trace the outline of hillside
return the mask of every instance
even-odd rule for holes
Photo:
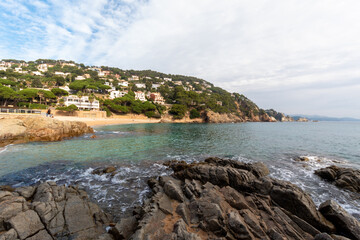
[[[230,93],[202,79],[189,76],[166,74],[150,70],[123,70],[118,68],[103,66],[88,66],[71,61],[44,59],[26,62],[19,60],[8,59],[0,61],[0,102],[2,106],[45,109],[51,106],[63,111],[88,110],[105,110],[108,116],[115,114],[125,114],[129,113],[144,114],[149,117],[158,118],[169,116],[175,119],[201,119],[207,122],[273,121],[276,121],[274,117],[264,110],[259,108],[255,103],[239,93]]]

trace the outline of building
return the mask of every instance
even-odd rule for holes
[[[67,77],[65,76],[69,74],[70,73],[58,72],[53,73],[58,76]]]
[[[154,103],[163,105],[164,103],[165,105],[165,101],[164,99],[161,95],[161,94],[157,92],[155,93],[150,93],[149,95],[150,101],[151,99]]]
[[[43,74],[41,72],[37,71],[33,71],[32,74],[38,76],[43,76]]]
[[[130,84],[126,81],[120,81],[118,85],[124,87],[128,87],[129,85]]]
[[[138,81],[139,80],[139,76],[133,75],[129,78],[127,79],[130,81]]]
[[[110,94],[110,99],[111,99],[119,98],[124,96],[129,92],[127,91],[111,91]]]
[[[83,80],[87,79],[83,76],[79,76],[75,77],[75,80]]]
[[[140,91],[136,91],[135,94],[135,100],[139,100],[144,102],[145,100],[146,102],[145,93]]]
[[[139,83],[134,85],[138,88],[146,88],[146,85],[142,83]]]
[[[152,88],[156,89],[162,85],[160,84],[152,84]]]
[[[177,85],[181,86],[182,85],[182,81],[174,81],[174,84]]]
[[[73,104],[77,106],[79,109],[80,110],[99,110],[100,106],[99,101],[95,99],[93,102],[90,102],[88,96],[84,96],[80,98],[78,96],[74,95],[69,95],[71,96],[63,97],[65,106],[69,106]]]
[[[172,78],[164,78],[164,81],[172,81]]]
[[[222,101],[217,101],[217,105],[222,106],[223,105]]]
[[[59,88],[68,92],[72,91],[71,90],[68,86],[60,86]]]

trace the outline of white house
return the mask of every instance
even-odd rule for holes
[[[121,81],[121,83],[120,81],[118,85],[124,87],[128,87],[129,85],[130,84],[126,81]]]
[[[3,66],[0,66],[0,71],[5,71],[9,68]]]
[[[174,81],[175,86],[176,85],[180,85],[178,86],[182,85],[182,81]]]
[[[111,91],[110,94],[110,99],[119,98],[124,96],[129,92],[127,91]]]
[[[58,76],[60,76],[64,77],[70,73],[57,72],[53,73]]]
[[[68,92],[72,91],[71,90],[68,86],[60,86],[59,88]]]
[[[32,74],[38,76],[42,76],[42,73],[38,71],[33,71]]]
[[[146,85],[142,83],[139,83],[134,85],[138,88],[146,88]]]
[[[79,76],[75,77],[75,80],[83,80],[87,79],[83,76]]]
[[[129,80],[138,81],[139,80],[139,76],[134,75],[133,74]]]
[[[152,84],[152,88],[155,88],[156,89],[162,85],[160,84]]]
[[[146,101],[145,94],[144,92],[138,91],[136,92],[135,93],[135,100]]]
[[[164,78],[164,81],[172,81],[172,78]]]
[[[73,104],[77,106],[79,109],[80,110],[99,110],[100,106],[99,101],[97,100],[95,100],[92,102],[89,101],[89,97],[88,96],[84,96],[80,98],[78,96],[74,95],[69,95],[71,96],[63,97],[65,106],[69,106]]]
[[[44,72],[48,71],[48,64],[44,63],[46,64],[39,64],[37,67],[37,68],[40,72]]]

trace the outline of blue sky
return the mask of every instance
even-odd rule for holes
[[[184,0],[180,1],[162,0],[91,0],[50,0],[46,1],[2,0],[0,4],[0,58],[11,58],[29,60],[44,58],[72,60],[90,65],[106,65],[119,67],[125,69],[151,69],[167,73],[190,75],[200,77],[230,91],[243,93],[263,108],[272,108],[290,114],[300,113],[333,116],[347,116],[360,118],[360,30],[357,26],[360,21],[360,1],[356,0],[280,0],[276,1],[260,0],[255,1],[233,0],[222,1],[214,0]]]

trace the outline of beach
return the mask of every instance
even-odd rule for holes
[[[61,116],[55,116],[54,118],[59,120],[66,121],[78,121],[86,123],[89,126],[113,125],[127,124],[144,123],[157,123],[161,121],[158,119],[151,119],[141,115],[132,115],[128,114],[130,115],[119,116],[108,118],[87,118],[81,117]]]

